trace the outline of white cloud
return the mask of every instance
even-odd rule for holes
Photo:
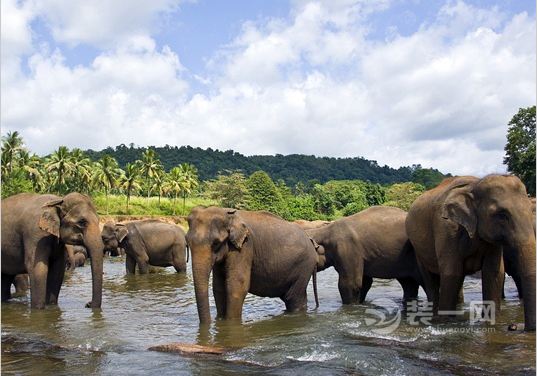
[[[424,24],[413,34],[403,37],[396,34],[388,41],[370,40],[368,34],[368,15],[389,8],[390,1],[342,1],[296,1],[288,19],[275,19],[245,23],[239,35],[214,54],[203,77],[194,77],[208,86],[208,93],[193,93],[187,83],[188,67],[183,67],[177,54],[168,47],[158,47],[150,32],[155,15],[172,12],[178,2],[160,1],[140,8],[134,22],[119,20],[125,10],[125,2],[99,3],[83,17],[90,19],[107,7],[114,7],[101,29],[92,34],[92,23],[86,20],[76,21],[75,10],[88,3],[76,1],[66,9],[54,10],[56,2],[46,11],[57,39],[68,43],[88,43],[106,48],[89,66],[68,67],[60,51],[35,50],[29,60],[30,73],[2,82],[2,128],[20,130],[31,149],[41,153],[49,152],[60,144],[96,149],[119,144],[157,145],[170,144],[232,149],[247,154],[300,153],[333,156],[363,156],[394,167],[416,163],[459,174],[482,174],[501,170],[507,123],[518,108],[535,104],[535,24],[527,14],[510,17],[497,8],[481,9],[460,2],[451,2],[441,9],[436,19]],[[17,57],[32,49],[26,33],[32,11],[20,15]]]
[[[122,1],[94,0],[90,2],[83,0],[39,0],[36,4],[38,11],[47,21],[54,37],[58,41],[73,45],[85,43],[98,47],[109,48],[115,47],[127,40],[132,39],[132,35],[147,35],[158,26],[157,20],[161,17],[174,12],[178,9],[181,0],[136,0]]]

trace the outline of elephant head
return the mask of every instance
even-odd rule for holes
[[[471,238],[477,237],[489,243],[502,246],[504,252],[510,252],[516,262],[517,271],[521,277],[524,296],[525,330],[535,330],[535,277],[536,269],[534,220],[531,206],[529,204],[525,186],[516,176],[509,176],[491,175],[470,184],[463,185],[455,188],[448,194],[444,203],[442,217],[450,219],[462,226]]]
[[[64,243],[70,245],[83,245],[87,250],[91,259],[92,281],[92,301],[87,305],[93,308],[100,308],[102,300],[103,258],[103,250],[104,246],[100,236],[98,215],[89,197],[78,193],[71,193],[61,198],[47,202],[42,208],[42,213],[39,222],[39,227],[43,230],[57,237]]]
[[[111,256],[118,256],[119,254],[118,250],[122,241],[123,241],[128,234],[128,230],[126,225],[122,224],[116,224],[110,221],[106,222],[101,233],[102,240],[104,244],[104,252],[109,252]]]
[[[249,231],[246,225],[234,209],[227,209],[211,207],[209,208],[194,208],[188,218],[189,229],[186,235],[186,239],[192,255],[192,267],[196,299],[199,318],[201,323],[210,323],[210,317],[208,293],[208,282],[211,271],[215,264],[223,261],[230,250],[240,252],[248,237]]]

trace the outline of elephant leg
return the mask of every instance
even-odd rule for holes
[[[462,285],[459,291],[457,301],[457,305],[461,305],[464,304],[464,289]]]
[[[362,257],[357,257],[351,265],[344,265],[336,264],[337,268],[335,269],[339,272],[338,289],[339,289],[343,304],[347,304],[358,303],[360,299],[360,291],[362,287],[363,273],[364,266]]]
[[[58,300],[59,294],[64,277],[65,269],[65,253],[60,251],[60,255],[55,259],[49,262],[49,268],[47,276],[46,300],[46,304],[51,304],[56,305]]]
[[[519,299],[523,299],[522,281],[521,280],[520,276],[516,274],[517,275],[512,276],[517,288],[518,294]],[[505,296],[502,288],[502,297],[505,298]]]
[[[483,301],[494,301],[496,312],[499,312],[501,301],[501,291],[504,284],[505,274],[502,253],[502,248],[490,249],[483,260],[482,271],[482,291]]]
[[[358,302],[362,303],[364,302],[368,292],[369,291],[371,287],[373,282],[373,278],[368,276],[365,276],[364,274],[362,282],[362,287],[360,291],[360,301]]]
[[[307,293],[306,291],[311,275],[310,273],[304,273],[301,277],[296,280],[291,287],[281,299],[282,299],[286,306],[286,312],[292,312],[305,311],[307,308]]]
[[[403,299],[406,300],[412,300],[417,299],[418,295],[419,285],[417,281],[410,277],[406,277],[402,278],[398,278],[397,280],[401,285],[403,289],[404,294],[403,295]]]
[[[14,277],[13,283],[15,287],[16,292],[14,292],[18,295],[25,295],[29,287],[28,278],[28,274],[19,274]]]
[[[129,274],[135,274],[136,265],[136,261],[133,257],[128,254],[127,253],[125,262],[126,264],[126,273]]]
[[[186,272],[186,254],[185,256],[186,251],[185,249],[181,249],[178,245],[173,247],[172,252],[172,264],[176,271],[177,272]]]
[[[139,260],[137,260],[138,268],[140,274],[148,274],[149,272],[149,266],[148,262],[143,261]]]
[[[251,269],[251,261],[242,256],[241,252],[230,252],[226,260],[226,278],[225,282],[226,292],[226,319],[241,319],[242,315],[242,309],[244,301],[250,287]]]
[[[421,264],[418,259],[418,268],[420,272],[423,282],[423,286],[427,296],[428,302],[433,302],[433,306],[436,313],[438,308],[439,288],[439,279],[437,275],[430,272]]]
[[[32,269],[29,269],[30,280],[31,302],[31,308],[43,309],[45,308],[46,300],[46,290],[48,271],[49,268],[48,261],[40,252],[36,252],[35,257],[35,263]]]
[[[8,300],[11,299],[11,286],[15,278],[15,276],[2,273],[1,288],[1,301],[3,302]]]
[[[218,264],[213,267],[213,292],[217,313],[217,318],[225,318],[226,312],[226,306],[227,302],[226,293],[226,281],[224,264]]]
[[[462,287],[464,279],[462,271],[459,273],[447,273],[445,272],[440,275],[440,289],[438,311],[455,311],[456,309],[459,293]]]

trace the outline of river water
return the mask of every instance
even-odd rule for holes
[[[242,324],[219,321],[204,329],[199,328],[190,267],[186,274],[176,274],[172,268],[160,268],[153,274],[126,276],[123,260],[107,258],[105,262],[105,274],[102,311],[93,311],[83,307],[91,298],[91,276],[89,266],[78,268],[67,277],[61,292],[59,305],[41,310],[29,310],[29,296],[16,298],[1,307],[2,339],[2,373],[26,375],[213,375],[368,375],[535,374],[535,333],[509,332],[506,326],[512,322],[523,322],[523,314],[513,281],[507,277],[505,302],[495,324],[479,323],[471,325],[468,320],[470,300],[481,300],[480,280],[467,278],[465,282],[465,318],[427,325],[416,326],[405,316],[400,316],[402,291],[396,281],[375,281],[364,305],[342,306],[337,288],[337,274],[332,268],[318,274],[320,307],[315,311],[311,283],[308,288],[309,308],[306,314],[284,314],[284,304],[278,299],[261,298],[250,295],[245,300]],[[148,351],[149,347],[174,342],[220,346],[229,350],[222,355],[186,355]],[[374,322],[379,312],[387,314],[387,319],[399,319],[401,323],[385,330]],[[211,298],[213,319],[215,315],[214,302]]]

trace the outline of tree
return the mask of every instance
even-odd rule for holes
[[[17,156],[19,152],[23,149],[23,140],[17,131],[12,132],[8,132],[7,135],[2,138],[2,150],[1,148],[2,156],[2,167],[5,168],[8,174],[12,172],[14,168],[17,161]]]
[[[153,149],[148,149],[143,153],[141,162],[140,163],[141,168],[140,169],[141,175],[144,176],[146,185],[147,193],[147,197],[149,200],[152,185],[152,181],[155,177],[163,172],[163,167],[156,153]]]
[[[517,114],[516,113],[508,124],[507,143],[504,149],[506,153],[503,163],[507,165],[507,170],[513,173],[521,179],[526,186],[527,190],[530,195],[535,196],[536,192],[536,154],[535,150],[536,144],[536,106],[525,108],[520,108]]]
[[[268,174],[263,171],[256,171],[250,176],[246,182],[246,186],[248,190],[247,203],[247,208],[250,210],[266,210],[279,215],[282,210],[282,198],[278,189]]]
[[[410,207],[416,198],[420,196],[425,190],[424,186],[420,184],[409,182],[405,183],[398,183],[392,185],[386,189],[386,201],[383,206],[390,206],[399,208],[408,211]]]
[[[248,191],[244,174],[238,171],[223,171],[225,172],[218,175],[217,179],[207,182],[207,190],[211,198],[218,200],[221,206],[230,208],[243,209],[246,204],[246,198]]]
[[[72,174],[72,183],[71,190],[88,193],[90,192],[90,188],[92,175],[92,163],[82,150],[76,148],[71,151],[70,158],[71,156]]]
[[[442,174],[441,172],[436,169],[429,168],[425,170],[418,165],[412,173],[412,182],[417,183],[423,185],[426,189],[430,189],[436,187],[442,180],[448,176],[452,176],[450,174],[446,175]]]
[[[129,208],[130,198],[133,191],[137,191],[141,189],[141,186],[139,182],[140,168],[138,164],[134,163],[127,163],[123,172],[119,180],[121,189],[125,192],[127,196],[126,205],[126,211],[129,215]]]
[[[95,166],[95,170],[93,179],[97,186],[101,187],[105,190],[106,204],[106,212],[108,215],[109,208],[108,197],[109,191],[115,187],[119,178],[122,174],[122,170],[120,169],[118,164],[116,160],[109,155],[105,155],[97,162]]]
[[[65,146],[59,146],[57,150],[49,157],[45,165],[46,171],[53,177],[54,191],[59,194],[68,192],[67,180],[68,176],[73,170],[73,165],[69,151],[69,149]]]

